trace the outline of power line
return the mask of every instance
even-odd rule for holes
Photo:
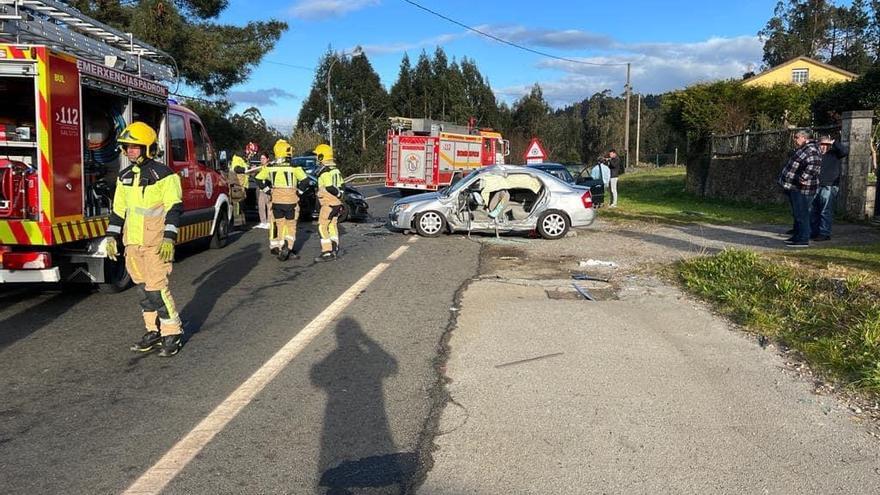
[[[604,63],[590,62],[562,57],[530,48],[502,38],[478,29],[451,18],[443,14],[428,8],[412,0],[402,0],[411,5],[429,13],[466,29],[504,44],[535,54],[545,57],[572,63],[591,66],[624,66],[629,63]]]
[[[264,60],[265,64],[266,63],[283,66],[312,72],[314,72],[316,68],[310,67],[297,65],[279,62],[268,60]]]

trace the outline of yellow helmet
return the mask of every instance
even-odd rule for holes
[[[155,130],[148,125],[139,121],[135,121],[128,125],[121,133],[116,142],[122,144],[127,144],[140,145],[144,146],[146,156],[152,158],[152,147],[156,144],[157,138],[157,134]]]
[[[242,168],[247,168],[247,162],[240,156],[236,154],[237,155],[233,155],[231,164],[233,168],[237,166],[244,167]]]
[[[331,162],[334,158],[333,155],[333,149],[329,145],[325,144],[320,144],[316,146],[313,152],[315,153],[319,162],[331,160]]]
[[[293,153],[293,148],[285,139],[280,139],[276,141],[273,149],[275,157],[278,158],[291,157]]]

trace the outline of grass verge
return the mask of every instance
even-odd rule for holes
[[[618,189],[620,193],[619,207],[615,209],[605,208],[601,211],[602,218],[648,221],[668,223],[690,223],[739,224],[757,223],[772,224],[790,222],[790,216],[786,207],[782,205],[756,205],[749,203],[700,198],[685,191],[685,167],[664,167],[641,172],[625,174],[619,180]],[[606,203],[610,201],[610,193],[606,192]]]
[[[856,270],[865,270],[875,275],[880,273],[880,242],[866,245],[830,247],[826,248],[812,248],[795,252],[788,251],[779,254],[782,258],[807,264],[822,269],[827,269],[835,265]]]
[[[718,310],[749,330],[775,339],[801,352],[814,369],[823,371],[854,388],[876,394],[880,391],[880,290],[867,283],[865,274],[855,273],[839,279],[822,276],[799,265],[749,251],[727,250],[713,256],[681,261],[678,266],[678,275],[687,290],[713,303]],[[873,259],[872,263],[877,263],[880,257],[857,251],[845,255]]]

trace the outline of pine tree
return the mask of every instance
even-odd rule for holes
[[[449,74],[448,59],[442,48],[438,46],[435,51],[431,64],[434,93],[437,100],[435,103],[437,116],[441,120],[447,120],[447,112],[449,96],[449,83],[448,78]]]
[[[435,83],[430,59],[427,54],[423,51],[420,55],[413,74],[414,105],[414,109],[413,117],[432,118],[434,109],[435,89]]]
[[[408,55],[405,52],[401,63],[397,79],[390,91],[391,106],[395,114],[401,116],[413,116],[414,93],[413,80],[413,72]]]

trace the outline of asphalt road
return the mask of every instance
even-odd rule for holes
[[[192,462],[179,462],[163,493],[399,493],[424,469],[419,461],[421,440],[432,433],[429,420],[435,401],[437,378],[434,366],[440,342],[455,313],[451,308],[462,283],[477,272],[479,245],[457,237],[419,239],[386,230],[382,223],[395,194],[369,199],[373,221],[342,226],[343,257],[334,263],[314,263],[319,247],[316,224],[300,224],[298,240],[304,259],[280,263],[268,253],[266,231],[253,229],[238,236],[224,249],[180,248],[172,277],[172,289],[190,337],[180,354],[172,359],[132,354],[127,347],[142,335],[137,293],[76,295],[36,288],[1,288],[0,298],[0,493],[121,493],[145,473],[184,438],[202,439]],[[304,327],[314,335],[246,401],[234,402],[240,413],[227,416],[213,437],[190,433],[250,377],[256,376],[279,349],[300,337]],[[387,190],[374,186],[361,188],[367,197],[385,194]],[[352,298],[347,306],[339,301],[346,291]],[[374,277],[359,291],[366,274]]]

